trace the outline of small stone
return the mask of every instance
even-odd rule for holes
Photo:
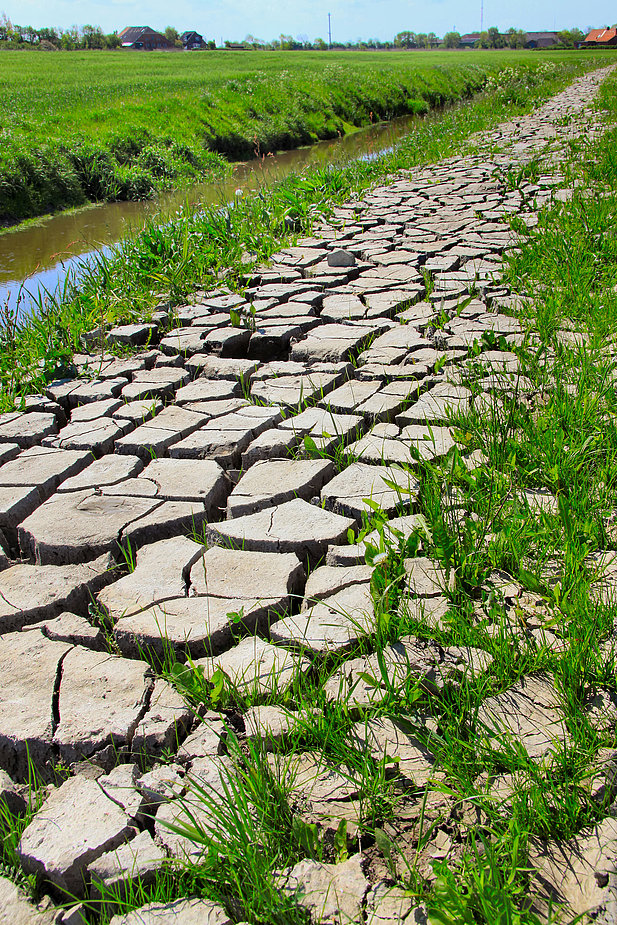
[[[532,760],[539,763],[547,763],[558,750],[570,742],[570,737],[560,705],[552,676],[548,674],[539,674],[523,678],[503,693],[487,699],[481,705],[478,712],[478,731],[486,735],[493,748],[523,748]]]
[[[190,725],[193,718],[193,711],[186,703],[176,688],[161,678],[156,678],[146,713],[139,721],[131,739],[131,751],[133,755],[146,758],[157,757],[176,750]]]
[[[32,486],[26,487],[0,487],[0,527],[8,532],[12,531],[38,508],[43,500],[37,488]]]
[[[139,474],[143,468],[144,462],[137,456],[123,456],[112,454],[95,460],[79,474],[65,480],[58,486],[58,492],[82,491],[92,489],[98,489],[123,482],[123,481]]]
[[[164,764],[156,767],[142,776],[135,782],[135,786],[142,796],[146,804],[145,813],[150,806],[153,810],[159,805],[174,799],[183,794],[185,789],[184,769],[178,764],[170,765]]]
[[[78,450],[87,451],[97,457],[110,453],[114,449],[115,442],[133,429],[132,423],[125,419],[116,419],[102,417],[96,420],[77,422],[71,422],[54,437],[48,437],[43,440],[43,446],[60,448],[66,450]]]
[[[172,397],[176,389],[188,383],[190,375],[185,369],[175,369],[169,366],[165,366],[155,369],[139,371],[134,376],[132,382],[122,388],[122,398],[129,403],[137,400],[159,398],[163,399]]]
[[[113,565],[108,556],[104,555],[93,561],[85,564],[56,566],[51,565],[39,566],[19,563],[0,572],[0,633],[6,633],[39,621],[53,619],[68,610],[77,614],[85,614],[94,594],[114,578]]]
[[[47,640],[39,631],[33,631],[26,634],[16,633],[5,635],[0,640],[0,671],[4,680],[0,692],[0,766],[14,778],[27,781],[30,759],[38,769],[44,769],[51,755],[52,747],[52,706],[61,660],[70,649],[70,645]],[[32,690],[37,690],[37,697],[32,696]]]
[[[176,900],[166,904],[154,903],[143,906],[129,913],[116,915],[110,920],[110,925],[168,925],[233,925],[231,921],[222,907],[209,900],[198,898]]]
[[[359,462],[353,463],[328,483],[321,493],[321,497],[327,508],[355,518],[358,522],[364,513],[370,514],[373,510],[373,504],[377,504],[383,513],[392,514],[399,508],[408,508],[416,503],[419,491],[419,482],[411,472],[392,466],[385,467],[372,466]]]
[[[327,257],[327,263],[329,267],[355,267],[357,262],[353,253],[345,250],[332,250]]]
[[[220,802],[222,807],[228,803],[229,781],[235,771],[229,757],[207,756],[193,762],[190,773],[186,777],[186,793],[182,798],[165,803],[159,809],[155,818],[155,831],[158,841],[164,845],[172,857],[185,861],[198,861],[206,849],[201,839],[194,840],[190,835],[179,832],[178,828],[188,827],[193,830],[196,826],[206,832],[208,827],[214,823],[211,810],[211,801]],[[202,799],[195,785],[208,791],[208,804]]]
[[[366,326],[362,327],[342,324],[324,324],[310,332],[306,338],[293,345],[290,356],[292,360],[311,363],[320,361],[336,363],[348,359],[374,332],[374,328]]]
[[[139,880],[140,886],[147,887],[154,881],[156,874],[165,864],[166,854],[157,846],[148,832],[143,830],[132,841],[111,852],[102,855],[86,868],[90,877],[90,898],[95,901],[113,891],[114,898],[124,896],[131,883]]]
[[[281,693],[285,691],[299,674],[308,670],[310,664],[307,659],[296,655],[281,647],[275,646],[257,637],[248,637],[233,648],[212,659],[202,659],[195,662],[194,666],[203,668],[205,678],[209,680],[219,668],[232,686],[246,695],[265,696],[274,692]]]
[[[57,910],[51,910],[41,911],[34,906],[12,881],[5,877],[0,875],[0,925],[58,925]]]
[[[360,781],[355,779],[353,773],[344,766],[331,764],[318,752],[304,752],[294,755],[276,754],[268,757],[268,762],[276,777],[285,783],[292,794],[303,801],[305,800],[318,804],[331,801],[339,801],[357,797],[359,793]]]
[[[105,417],[112,417],[114,412],[122,407],[122,401],[116,398],[108,398],[98,402],[94,402],[78,406],[71,413],[70,419],[72,423],[76,423],[92,421]]]
[[[250,443],[246,450],[242,453],[241,462],[244,471],[259,461],[271,459],[287,459],[297,447],[301,437],[290,431],[272,428],[262,433]]]
[[[30,413],[16,413],[0,414],[0,443],[16,444],[23,449],[39,445],[45,437],[58,433],[58,426],[55,414],[46,412],[34,412]]]
[[[344,651],[375,630],[374,603],[369,582],[362,584],[355,584],[327,597],[298,614],[287,617],[271,625],[270,632],[273,640],[309,649],[321,656],[334,651]]]
[[[27,804],[24,794],[23,789],[18,786],[5,771],[0,770],[0,806],[5,806],[13,816],[21,815],[25,813]],[[2,907],[0,903],[0,912]]]
[[[146,399],[136,400],[121,404],[117,411],[112,413],[112,418],[120,420],[127,420],[136,426],[138,426],[148,421],[160,413],[163,408],[163,404],[159,399],[147,398]]]
[[[614,903],[614,890],[612,885],[615,869],[617,837],[617,820],[610,817],[592,827],[586,828],[568,840],[543,842],[531,837],[528,842],[529,864],[537,872],[531,883],[531,892],[536,910],[545,915],[550,903],[558,905],[569,917],[590,914],[594,920],[610,922],[612,917],[605,918],[599,914],[610,904]]]
[[[191,568],[203,555],[206,547],[185,537],[181,536],[159,541],[141,548],[136,553],[134,570],[103,590],[98,597],[99,603],[114,621],[131,615],[145,609],[155,603],[161,603],[167,600],[186,596],[188,580]]]
[[[47,499],[57,488],[65,480],[76,476],[92,462],[92,456],[87,452],[37,447],[33,447],[23,452],[13,460],[6,463],[0,467],[0,487],[27,486],[36,486],[42,501]]]
[[[404,559],[405,579],[405,591],[409,596],[418,598],[439,597],[448,591],[452,592],[455,587],[455,576],[453,570],[448,577],[445,570],[442,566],[425,557]]]
[[[65,910],[62,915],[58,925],[84,925],[87,921],[87,913],[85,904],[79,903]]]
[[[104,638],[100,627],[93,626],[88,620],[75,614],[65,611],[57,617],[21,628],[25,631],[41,631],[45,637],[53,641],[67,642],[73,645],[81,645],[96,651],[104,648]]]
[[[63,659],[58,710],[60,718],[53,740],[64,760],[70,762],[89,757],[108,747],[118,753],[129,746],[136,727],[146,708],[146,695],[151,685],[151,667],[143,661],[125,659],[105,653],[98,653],[76,646]]]
[[[179,389],[175,398],[176,403],[182,405],[191,402],[199,402],[218,401],[232,398],[241,394],[240,382],[228,379],[221,382],[215,379],[210,379],[202,377]]]
[[[289,732],[293,730],[301,717],[297,714],[283,708],[272,706],[256,706],[249,709],[243,717],[247,739],[257,740],[261,743],[266,751],[271,751]]]
[[[384,881],[379,881],[370,888],[366,896],[366,925],[400,925],[404,920],[407,925],[429,925],[428,914],[424,906],[415,906],[411,895],[399,887],[389,885]]]
[[[54,790],[22,834],[17,850],[22,865],[27,873],[43,875],[60,890],[74,896],[83,895],[85,885],[83,877],[88,865],[102,855],[131,840],[136,833],[123,809],[110,799],[95,781],[76,777],[70,778]]]
[[[212,712],[204,715],[201,722],[197,727],[185,740],[177,752],[177,760],[182,763],[191,762],[196,758],[219,755],[223,754],[229,729],[223,716]]]
[[[117,344],[125,346],[142,346],[148,343],[155,334],[157,329],[156,324],[140,323],[135,323],[113,327],[106,335],[106,341],[110,344]]]
[[[395,767],[402,776],[411,779],[417,787],[423,787],[429,782],[434,773],[435,757],[420,740],[406,732],[402,725],[386,717],[380,717],[357,723],[351,728],[350,739],[352,746],[362,753],[369,752],[376,762],[382,761]]]
[[[336,865],[307,860],[301,861],[292,868],[285,871],[279,876],[280,888],[310,914],[311,924],[323,923],[327,925],[349,925],[363,922],[363,903],[369,884],[362,871],[362,855],[356,854],[344,862]]]
[[[280,423],[280,430],[290,430],[301,439],[308,437],[314,443],[317,450],[327,455],[344,442],[353,438],[362,424],[362,417],[358,415],[347,415],[337,414],[326,408],[313,407],[307,409],[296,416],[291,416]]]
[[[329,544],[341,543],[347,539],[347,531],[355,527],[355,522],[349,518],[332,513],[298,498],[262,511],[221,523],[211,523],[206,528],[206,538],[211,545],[224,544],[234,548],[267,552],[285,553],[294,552],[303,560],[308,559],[315,560],[324,555]]]
[[[107,774],[97,776],[96,781],[110,799],[122,807],[131,821],[137,821],[141,816],[141,811],[143,807],[143,797],[135,785],[137,779],[140,773],[136,764],[118,764]]]
[[[142,424],[131,433],[115,441],[115,448],[118,453],[140,456],[149,460],[154,453],[157,457],[166,456],[169,448],[183,440],[207,422],[207,416],[173,405],[168,405],[156,417]]]
[[[242,477],[228,499],[227,508],[228,518],[239,517],[298,498],[309,500],[320,491],[324,484],[331,479],[335,472],[334,464],[326,460],[270,460],[256,463]]]
[[[594,695],[587,700],[583,706],[583,713],[594,727],[599,730],[609,730],[617,725],[617,697],[614,692],[608,689],[599,688]]]
[[[118,538],[132,520],[141,520],[162,503],[156,499],[113,497],[102,496],[95,491],[78,491],[54,495],[25,520],[19,528],[20,549],[27,556],[31,555],[39,565],[62,565],[87,561],[117,548]]]
[[[361,584],[365,585],[370,582],[373,572],[373,567],[366,565],[361,565],[344,568],[327,566],[321,566],[310,573],[305,588],[305,596],[302,606],[302,610],[306,610],[313,604],[354,585]]]
[[[445,456],[455,445],[455,441],[452,432],[449,428],[437,426],[431,427],[424,427],[417,424],[413,424],[402,428],[400,436],[403,440],[408,441],[417,452],[422,460],[428,461]]]

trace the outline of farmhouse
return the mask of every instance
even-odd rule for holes
[[[134,26],[123,29],[119,34],[122,44],[122,48],[137,50],[167,49],[172,47],[172,43],[167,40],[165,36],[147,26]]]
[[[460,41],[460,47],[475,48],[480,39],[480,32],[475,32],[477,33],[473,33],[462,35]]]
[[[526,47],[531,49],[536,48],[548,48],[556,46],[560,44],[560,40],[557,32],[528,32],[526,35]]]
[[[201,49],[204,45],[203,36],[194,31],[186,31],[180,37],[184,50],[190,50]]]
[[[591,47],[600,46],[604,47],[617,45],[617,28],[607,28],[605,29],[596,29],[591,31],[586,37],[583,43],[583,47]]]

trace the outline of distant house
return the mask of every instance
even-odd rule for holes
[[[194,31],[186,31],[181,36],[182,47],[186,50],[194,50],[203,48],[205,43],[202,36],[198,33]]]
[[[168,49],[173,47],[172,43],[167,40],[165,36],[147,26],[138,26],[134,27],[127,27],[118,34],[121,41],[121,47],[134,50],[145,50]]]
[[[531,49],[536,48],[548,48],[556,46],[560,44],[560,40],[557,32],[528,32],[526,35],[526,47]]]
[[[476,33],[473,33],[462,35],[460,40],[459,47],[468,48],[475,48],[480,39],[480,32]]]
[[[617,28],[612,28],[610,29],[596,29],[591,31],[586,37],[583,43],[582,47],[594,47],[599,46],[604,47],[617,45]]]

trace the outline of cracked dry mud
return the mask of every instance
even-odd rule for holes
[[[53,898],[97,896],[103,884],[124,887],[137,876],[150,882],[170,857],[196,856],[197,846],[168,828],[192,774],[226,799],[220,780],[233,769],[225,746],[229,730],[266,747],[275,763],[299,720],[292,707],[273,705],[301,674],[338,655],[325,689],[329,700],[344,699],[351,710],[378,704],[384,692],[369,680],[381,670],[370,647],[360,655],[354,645],[375,630],[370,567],[363,563],[368,536],[355,541],[363,516],[377,505],[406,537],[418,526],[416,460],[441,458],[457,443],[451,415],[519,388],[517,359],[511,348],[535,339],[517,318],[517,298],[500,283],[502,254],[518,242],[504,219],[518,212],[531,224],[536,210],[551,200],[556,182],[549,172],[508,192],[494,172],[527,163],[551,137],[561,143],[581,132],[600,133],[589,106],[606,70],[587,75],[520,122],[502,126],[483,140],[502,145],[502,154],[476,154],[404,172],[334,212],[334,217],[247,280],[245,298],[219,290],[199,292],[177,311],[172,331],[163,312],[155,325],[128,325],[111,331],[113,343],[151,346],[127,359],[85,352],[74,359],[82,374],[28,400],[29,411],[0,415],[0,666],[0,790],[4,799],[21,802],[30,759],[49,786],[47,797],[23,833],[18,850],[24,872],[37,874]],[[427,922],[426,911],[370,864],[359,833],[359,789],[314,751],[295,756],[302,818],[333,834],[342,818],[356,850],[340,865],[304,860],[279,875],[280,889],[303,905],[313,922]],[[605,922],[616,908],[615,822],[611,818],[568,842],[534,843],[531,854],[540,911],[555,896],[575,914],[594,908]],[[551,676],[528,676],[483,703],[478,721],[487,741],[504,740],[542,764],[568,736]],[[349,731],[352,747],[388,761],[388,773],[409,790],[428,790],[427,814],[438,813],[443,797],[431,787],[441,773],[430,745],[438,725],[428,714],[405,724],[370,712]],[[391,686],[415,681],[434,699],[447,687],[490,670],[492,657],[481,649],[444,648],[430,641],[405,636],[383,652]],[[148,660],[169,647],[210,678],[219,670],[257,701],[244,716],[194,715],[171,684],[156,675]],[[449,581],[439,565],[421,556],[406,561],[405,600],[435,628],[447,621]],[[191,897],[113,918],[114,925],[162,922],[227,924],[227,913],[213,903]],[[13,923],[77,922],[51,904],[36,910],[8,880],[0,878],[0,903]],[[464,364],[470,348],[487,333],[506,339],[477,356],[486,373],[478,394],[465,386]],[[231,327],[229,309],[241,310],[255,306],[255,329]],[[452,840],[441,829],[431,857],[456,856]],[[493,575],[505,598],[520,591],[505,576]],[[529,494],[529,507],[554,506],[553,496]],[[399,825],[413,831],[413,799]],[[617,582],[615,569],[599,593],[609,595]],[[353,461],[337,473],[336,453]],[[435,288],[427,294],[424,272],[431,271]],[[105,634],[94,618],[93,602],[105,622]],[[307,447],[331,458],[308,459]],[[57,779],[60,765],[70,771],[63,783]],[[513,781],[495,782],[504,794]]]

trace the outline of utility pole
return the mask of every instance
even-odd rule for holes
[[[329,44],[329,49],[331,49],[332,42],[331,31],[331,15],[332,14],[328,13],[328,24]]]
[[[481,5],[480,26],[480,32],[484,31],[483,30],[483,26],[484,8],[484,0],[481,0]]]

